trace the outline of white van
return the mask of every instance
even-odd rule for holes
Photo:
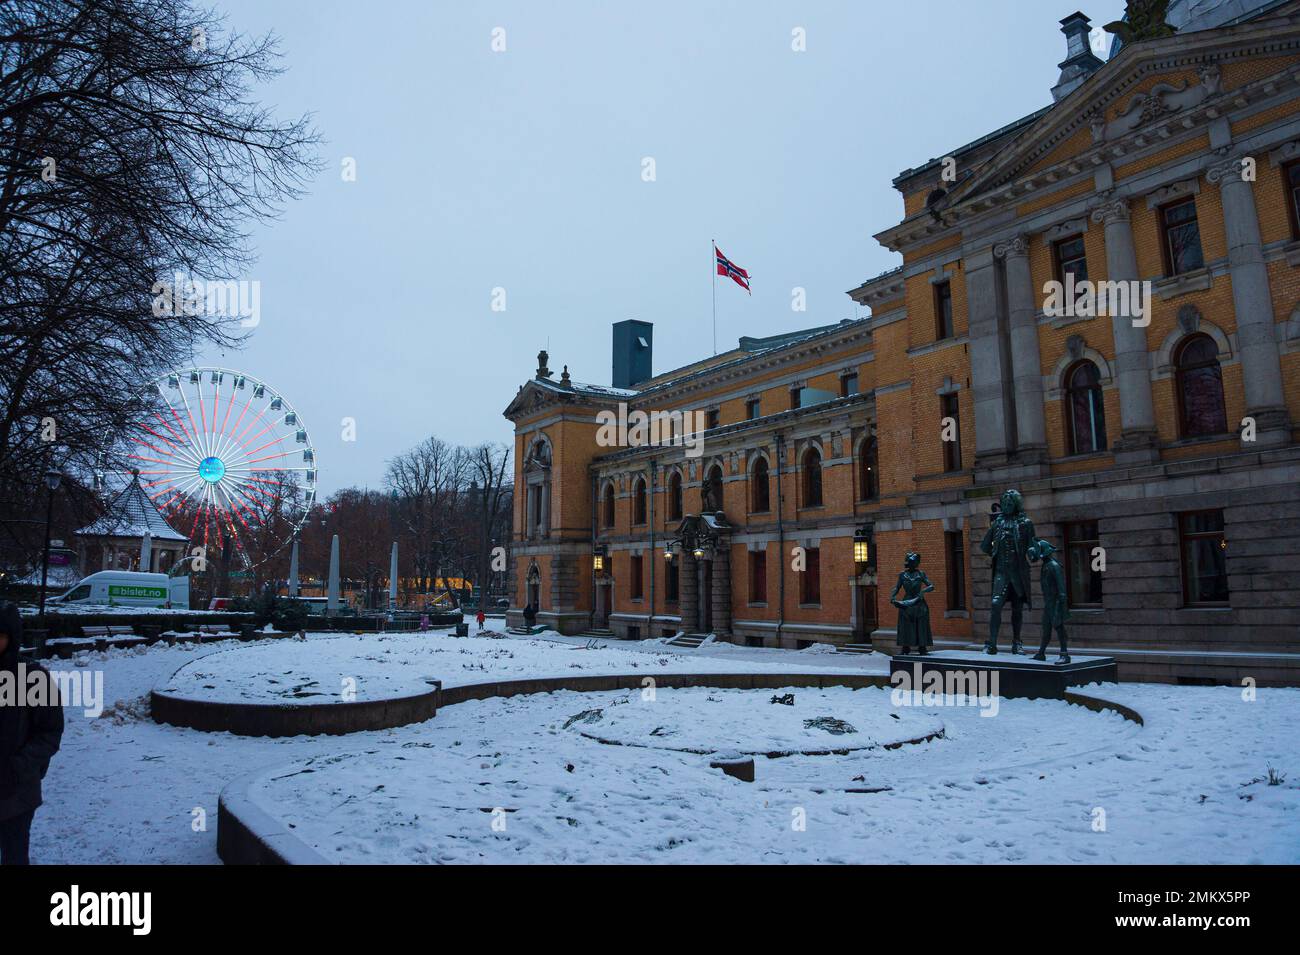
[[[189,577],[183,575],[174,577],[161,573],[147,573],[109,570],[97,572],[85,577],[75,586],[65,593],[47,600],[48,605],[108,605],[128,607],[169,607],[179,609],[189,609]]]

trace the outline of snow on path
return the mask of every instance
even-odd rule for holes
[[[220,645],[85,653],[75,663],[104,671],[106,703],[122,702],[95,721],[70,708],[62,751],[53,760],[33,833],[33,857],[45,863],[215,863],[216,801],[222,786],[239,775],[326,756],[369,752],[465,761],[460,780],[488,772],[506,795],[447,802],[458,817],[468,803],[505,801],[512,789],[544,795],[555,817],[529,835],[519,813],[507,814],[507,834],[493,833],[475,804],[472,841],[431,842],[415,853],[394,815],[334,838],[353,841],[344,857],[445,860],[491,856],[528,861],[809,861],[1300,862],[1300,764],[1294,744],[1300,689],[1260,689],[1255,702],[1245,702],[1239,689],[1123,684],[1085,690],[1134,707],[1147,719],[1145,728],[1053,701],[1003,701],[997,718],[981,718],[977,708],[936,708],[950,738],[867,757],[798,757],[762,762],[756,784],[744,784],[708,770],[703,757],[601,744],[543,726],[552,711],[566,719],[608,694],[553,694],[473,702],[447,708],[426,724],[344,737],[246,738],[157,725],[142,706],[150,689],[186,663],[226,650]],[[681,670],[822,669],[883,673],[888,659],[716,645],[687,652],[648,643],[603,647],[625,673],[664,657]],[[548,665],[528,675],[566,675],[549,662],[595,659],[596,650],[552,653],[526,648],[540,640],[472,640],[459,643],[511,648],[513,656],[485,655],[483,666]],[[1269,765],[1288,777],[1279,787],[1262,782]],[[846,795],[844,788],[893,786],[886,792]],[[467,666],[461,683],[492,678]],[[798,807],[806,812],[806,831],[791,828]],[[559,637],[554,647],[585,643]],[[417,775],[390,784],[414,786]],[[1105,831],[1094,831],[1101,809]]]

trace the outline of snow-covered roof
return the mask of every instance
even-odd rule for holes
[[[143,538],[147,531],[155,541],[185,541],[189,539],[171,527],[140,484],[137,475],[109,504],[104,514],[97,521],[75,532],[77,536],[102,536]]]

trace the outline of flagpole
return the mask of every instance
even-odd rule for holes
[[[712,276],[712,326],[713,348],[713,355],[717,356],[716,331],[716,294],[717,258],[716,239],[711,240],[713,261],[711,270]]]

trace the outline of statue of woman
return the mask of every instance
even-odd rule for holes
[[[933,642],[929,619],[929,609],[923,595],[935,589],[925,573],[919,569],[921,557],[917,552],[908,552],[905,557],[905,569],[900,573],[895,587],[890,596],[890,604],[898,608],[897,641],[903,655],[908,655],[911,647],[916,647],[918,654],[925,655]],[[905,599],[899,600],[895,597],[902,589]]]

